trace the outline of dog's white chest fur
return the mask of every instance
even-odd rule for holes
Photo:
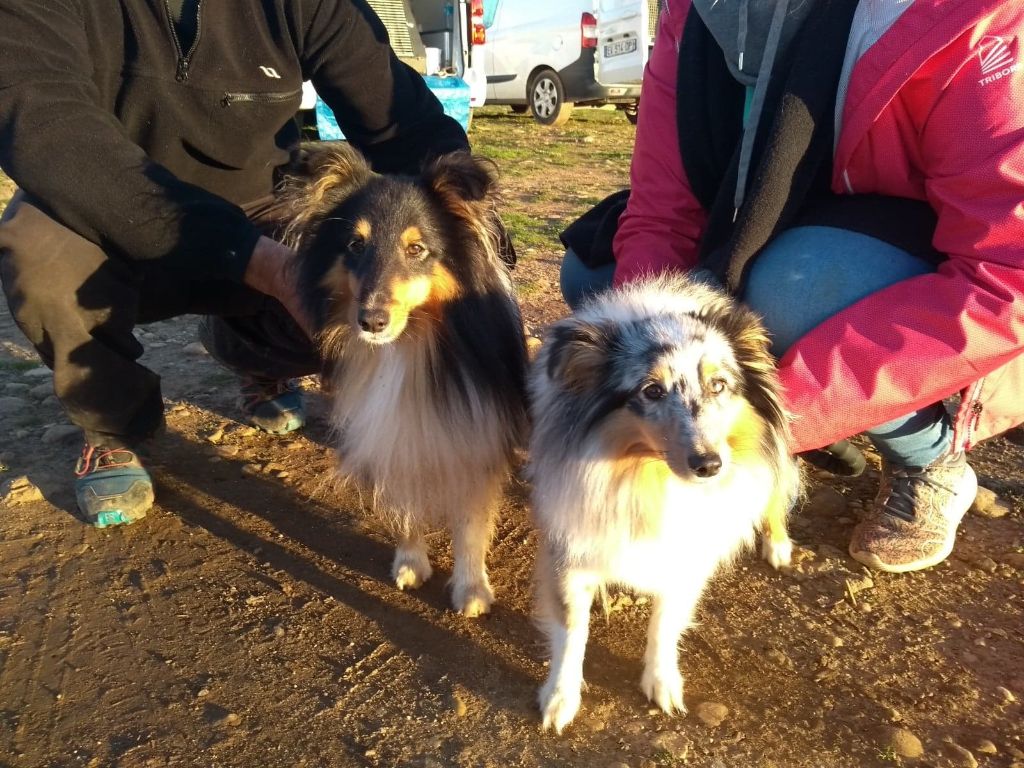
[[[566,557],[578,567],[594,572],[602,581],[620,583],[654,595],[673,588],[680,578],[703,579],[751,542],[771,491],[771,473],[765,469],[733,466],[727,475],[705,483],[687,482],[669,474],[660,499],[655,500],[627,479],[616,484],[593,482],[601,470],[592,466],[578,482],[563,484],[557,504],[545,505],[543,526],[555,540],[562,541]]]
[[[505,464],[504,431],[492,407],[471,387],[459,408],[445,408],[431,379],[426,345],[421,342],[397,343],[373,347],[359,342],[351,343],[339,361],[331,420],[338,436],[340,471],[371,490],[385,512],[400,517],[416,508],[418,517],[441,521],[462,513],[450,508],[454,499],[464,500],[475,496],[474,487]]]

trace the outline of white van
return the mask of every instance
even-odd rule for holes
[[[484,23],[486,29],[485,64],[488,104],[510,104],[515,111],[529,111],[539,123],[558,126],[568,120],[574,104],[589,105],[618,104],[624,109],[634,109],[640,95],[640,81],[621,83],[600,75],[596,70],[601,4],[614,4],[614,0],[486,0]],[[631,3],[646,16],[647,4],[658,0],[619,0],[618,4]],[[635,44],[647,47],[646,28],[642,37]],[[621,31],[609,34],[622,35]]]

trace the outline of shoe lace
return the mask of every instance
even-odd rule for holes
[[[130,464],[135,460],[135,454],[127,448],[107,448],[86,444],[74,470],[75,476],[80,478],[93,472],[102,469]]]
[[[886,500],[882,507],[882,512],[907,522],[913,522],[915,518],[915,508],[918,498],[918,493],[922,486],[928,486],[936,490],[954,494],[954,489],[937,481],[927,468],[895,468],[890,478],[890,491]]]

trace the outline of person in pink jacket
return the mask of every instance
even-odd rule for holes
[[[958,524],[974,499],[978,482],[964,455],[975,443],[1024,421],[1020,395],[1024,379],[1024,3],[986,0],[667,0],[645,77],[627,202],[619,218],[614,204],[602,212],[614,231],[612,263],[602,263],[600,246],[568,238],[562,277],[563,292],[571,306],[595,290],[676,269],[725,286],[761,314],[771,332],[789,407],[795,415],[792,450],[804,453],[864,431],[883,458],[882,484],[873,506],[853,531],[849,553],[872,568],[895,572],[923,569],[944,560],[952,549]]]

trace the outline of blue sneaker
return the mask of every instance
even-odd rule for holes
[[[281,435],[294,431],[304,426],[306,418],[301,391],[295,381],[291,379],[277,380],[248,376],[242,379],[238,404],[250,424],[270,434]]]
[[[149,474],[133,451],[126,448],[109,448],[86,443],[75,469],[75,491],[78,506],[88,522],[99,528],[131,524],[144,517],[154,502],[153,484]]]

